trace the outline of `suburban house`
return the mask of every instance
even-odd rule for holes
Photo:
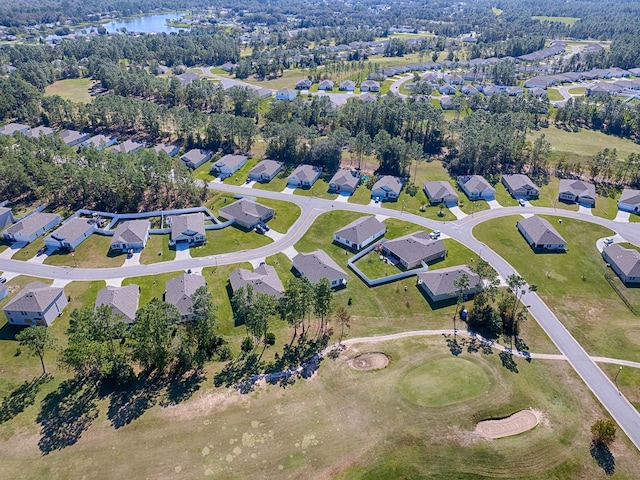
[[[39,126],[29,130],[26,134],[27,136],[31,138],[38,138],[41,136],[52,136],[55,132],[55,130],[49,127]]]
[[[126,323],[130,324],[134,322],[139,303],[140,291],[140,286],[133,284],[121,287],[111,286],[107,286],[98,292],[95,304],[96,309],[104,304],[112,308],[113,317],[118,316]]]
[[[268,182],[272,180],[281,170],[283,166],[283,163],[275,160],[265,159],[256,164],[248,173],[248,179],[256,181],[264,182]]]
[[[622,193],[620,198],[618,201],[618,209],[624,211],[635,213],[637,214],[640,213],[640,190],[637,190],[625,188]],[[1,217],[2,219],[2,210],[0,207],[0,229],[2,224]]]
[[[387,200],[397,200],[402,189],[403,184],[401,179],[397,177],[388,175],[384,175],[379,177],[372,188],[371,195],[372,199],[378,199],[382,201]]]
[[[380,90],[380,83],[374,80],[367,80],[363,82],[362,82],[360,86],[361,92],[379,92]]]
[[[14,219],[11,208],[6,207],[0,207],[0,231],[2,230],[9,225],[13,224],[14,223]]]
[[[209,151],[201,149],[191,149],[180,157],[181,160],[188,168],[195,169],[199,167],[205,163],[210,160],[212,153]]]
[[[265,87],[263,87],[256,89],[252,90],[252,93],[256,96],[260,98],[268,98],[272,97],[273,93],[274,92],[270,89]]]
[[[301,164],[288,176],[288,186],[292,188],[311,187],[315,183],[322,173],[322,169],[319,167],[313,166],[306,164]]]
[[[82,143],[82,146],[95,148],[99,150],[102,150],[106,148],[116,144],[117,141],[116,138],[110,137],[100,134],[92,137]]]
[[[157,145],[152,149],[158,154],[163,151],[168,155],[171,157],[175,156],[178,153],[179,149],[176,145],[162,143]]]
[[[39,281],[35,281],[28,284],[10,301],[6,304],[3,310],[8,320],[8,323],[14,325],[41,325],[50,326],[61,313],[68,303],[68,301],[63,288],[53,287]]]
[[[559,200],[570,203],[577,203],[592,207],[595,206],[596,194],[595,189],[595,185],[581,180],[561,179],[560,181],[559,194]]]
[[[131,153],[143,148],[144,148],[144,144],[130,139],[127,140],[120,144],[115,146],[111,151],[115,153]]]
[[[80,144],[86,141],[90,138],[90,134],[83,133],[73,130],[65,130],[60,133],[61,140],[68,146],[72,147]]]
[[[442,95],[455,95],[456,91],[455,87],[449,84],[443,84],[438,87],[438,92]]]
[[[179,81],[183,87],[189,85],[194,81],[196,81],[200,80],[200,76],[197,74],[196,74],[188,72],[181,74],[176,76],[176,77]]]
[[[312,82],[309,78],[305,78],[300,80],[296,83],[295,88],[298,90],[307,90],[312,87]]]
[[[284,88],[277,91],[275,96],[276,100],[284,100],[291,101],[295,99],[297,97],[298,93],[296,90],[288,88]]]
[[[532,248],[540,250],[556,251],[565,250],[567,243],[546,219],[536,216],[533,216],[517,221],[517,228],[524,237],[527,242]]]
[[[204,224],[204,216],[202,212],[196,212],[198,213],[185,214],[173,216],[171,217],[171,224],[170,245],[174,246],[180,243],[186,243],[190,245],[195,244],[202,243],[206,240],[206,236]]]
[[[495,197],[495,190],[481,175],[469,175],[465,176],[460,176],[457,178],[457,182],[460,187],[471,201],[480,199],[489,200],[493,200]]]
[[[246,229],[252,229],[257,225],[265,222],[274,217],[274,209],[250,200],[245,197],[233,203],[220,208],[219,213],[221,217],[231,220],[237,225]]]
[[[385,234],[386,230],[386,225],[379,221],[373,216],[366,216],[355,220],[333,234],[333,240],[336,242],[346,246],[355,250],[360,250]]]
[[[29,126],[23,124],[15,123],[10,123],[6,125],[1,127],[0,128],[0,135],[9,135],[11,136],[17,133],[27,134],[30,128]]]
[[[451,184],[445,181],[427,181],[423,183],[423,189],[431,204],[439,204],[443,203],[448,206],[454,206],[458,204],[458,195]]]
[[[61,219],[58,214],[34,212],[7,228],[2,234],[3,240],[14,242],[21,242],[30,243],[60,223]]]
[[[363,102],[377,102],[378,98],[376,96],[369,93],[364,93],[358,97],[359,100]]]
[[[239,170],[243,166],[247,163],[248,157],[244,155],[237,155],[227,154],[222,157],[211,166],[210,173],[213,174],[218,175],[225,178]]]
[[[348,279],[348,275],[327,253],[319,249],[310,253],[298,253],[293,259],[293,266],[300,275],[307,278],[313,285],[317,284],[324,278],[328,279],[332,288],[346,286]]]
[[[528,199],[538,198],[539,194],[539,189],[531,180],[527,175],[521,174],[514,174],[510,175],[502,175],[501,181],[507,190],[513,197],[517,199],[521,198]]]
[[[232,272],[229,277],[230,284],[233,294],[241,288],[246,288],[250,284],[255,295],[259,293],[273,296],[279,299],[284,291],[283,285],[275,270],[272,266],[262,263],[252,272],[246,269],[240,268]]]
[[[448,96],[441,96],[439,100],[441,108],[444,110],[451,110],[456,108],[456,106],[453,101],[452,97]]]
[[[333,90],[335,83],[331,80],[326,79],[320,82],[318,86],[318,91],[322,90],[327,91]]]
[[[131,250],[136,251],[140,251],[144,248],[149,237],[150,223],[149,219],[137,219],[118,223],[110,245],[111,250],[125,252]]]
[[[419,231],[383,243],[381,247],[383,254],[397,260],[407,270],[421,266],[424,262],[426,264],[436,261],[444,259],[446,255],[446,248],[442,240],[432,239],[426,231]]]
[[[459,294],[459,289],[456,284],[464,274],[468,279],[468,287],[461,292],[464,298],[475,294],[478,288],[482,286],[482,281],[479,275],[474,273],[468,266],[462,265],[419,273],[417,282],[419,287],[428,295],[432,302],[437,302],[457,298]]]
[[[640,252],[634,249],[628,249],[616,244],[603,249],[602,254],[603,258],[620,278],[625,285],[631,284],[640,285]]]
[[[67,221],[45,238],[44,242],[47,247],[57,250],[63,250],[72,251],[94,232],[97,227],[94,220],[84,217],[73,217]]]
[[[329,190],[343,194],[353,194],[357,188],[360,182],[360,177],[355,176],[350,169],[339,169],[334,175],[329,182]]]
[[[192,296],[199,287],[206,287],[206,282],[204,277],[200,275],[186,273],[169,280],[166,283],[164,298],[165,301],[176,306],[180,313],[183,321],[189,321],[193,320],[193,315],[192,308],[194,303]]]
[[[354,91],[356,86],[355,82],[351,80],[347,80],[340,83],[339,90],[350,92]]]

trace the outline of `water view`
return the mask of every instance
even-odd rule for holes
[[[167,25],[167,21],[172,21],[180,18],[179,14],[173,13],[167,14],[155,14],[131,18],[114,20],[108,23],[103,24],[109,34],[119,31],[123,28],[130,32],[149,33],[162,33],[179,32],[180,28],[171,27]]]

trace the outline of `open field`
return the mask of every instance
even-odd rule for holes
[[[549,16],[533,16],[532,19],[541,21],[542,22],[556,22],[563,23],[566,25],[571,26],[581,18],[575,17]]]
[[[595,245],[596,240],[614,234],[611,230],[585,222],[564,218],[560,224],[557,217],[546,217],[568,242],[568,253],[533,253],[515,226],[519,216],[511,216],[485,222],[474,229],[474,235],[493,249],[509,262],[529,283],[537,285],[539,294],[589,354],[640,361],[640,353],[633,332],[637,330],[638,320],[627,308],[604,278],[605,273],[614,274],[607,267]]]
[[[66,100],[78,103],[87,103],[93,100],[88,90],[94,82],[93,80],[85,78],[78,78],[76,79],[69,79],[57,81],[45,88],[45,95],[50,96],[57,95]]]
[[[112,238],[114,237],[95,234],[93,234],[80,244],[73,253],[55,253],[47,257],[44,261],[45,264],[51,265],[87,268],[100,268],[119,267],[123,265],[127,254],[113,253],[109,250]]]
[[[442,338],[421,338],[351,347],[336,360],[323,360],[319,373],[310,381],[301,380],[285,389],[267,385],[246,396],[227,389],[212,389],[207,382],[196,386],[196,391],[171,402],[163,392],[132,419],[131,423],[116,428],[115,408],[119,405],[113,396],[94,398],[81,404],[84,418],[69,418],[71,427],[83,420],[88,428],[77,443],[48,455],[41,455],[37,445],[42,435],[35,421],[44,394],[54,390],[65,375],[58,376],[37,394],[34,405],[3,426],[3,470],[8,478],[20,478],[29,464],[29,478],[61,478],[82,474],[92,478],[203,478],[245,478],[280,477],[362,479],[430,478],[485,478],[498,476],[537,479],[559,478],[568,479],[598,478],[603,475],[589,455],[590,421],[604,416],[601,408],[565,362],[519,361],[517,375],[502,367],[498,355],[463,354],[456,358],[450,355]],[[518,436],[492,441],[483,440],[472,432],[478,420],[503,417],[525,408],[536,408],[546,419],[534,429]],[[623,478],[632,478],[640,455],[621,434],[611,448],[616,460],[616,473]],[[349,359],[369,351],[382,351],[392,359],[386,369],[364,372],[351,369]]]
[[[607,148],[617,150],[618,157],[620,160],[627,158],[630,153],[640,153],[640,146],[631,140],[605,134],[601,132],[582,129],[575,133],[553,126],[536,131],[532,131],[527,137],[531,142],[544,133],[546,139],[551,144],[553,152],[564,153],[567,155],[567,160],[574,161],[574,159],[582,161],[586,161],[599,152]]]

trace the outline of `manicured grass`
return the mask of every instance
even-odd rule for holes
[[[569,89],[568,92],[569,93],[573,95],[584,95],[586,92],[586,87],[575,87]]]
[[[267,183],[262,183],[258,182],[252,187],[255,189],[271,191],[277,192],[281,192],[287,185],[287,178],[291,172],[283,170],[273,179]]]
[[[636,222],[640,222],[640,215],[635,214],[631,214],[629,218],[629,222],[632,223]]]
[[[50,85],[45,88],[45,95],[50,96],[57,95],[66,100],[78,103],[87,103],[93,100],[88,90],[94,82],[90,79],[86,78],[79,78],[73,79],[60,80]]]
[[[514,226],[521,217],[511,216],[485,222],[474,228],[474,235],[502,256],[531,284],[537,285],[539,294],[589,354],[640,361],[640,353],[636,343],[630,336],[632,331],[638,328],[638,318],[631,313],[604,278],[604,274],[611,274],[595,245],[597,239],[613,235],[611,230],[594,224],[565,218],[560,224],[557,217],[545,217],[568,242],[568,253],[534,253]]]
[[[561,153],[574,154],[574,158],[567,158],[567,160],[577,160],[586,161],[598,153],[606,148],[617,150],[618,159],[622,160],[627,158],[630,153],[640,153],[640,146],[631,140],[605,134],[601,132],[585,129],[581,129],[577,132],[571,132],[555,126],[551,126],[537,131],[533,131],[527,136],[531,142],[544,133],[546,140],[552,145],[552,151]]]
[[[214,180],[216,177],[210,174],[211,162],[206,162],[196,169],[192,173],[195,178],[199,180],[203,180],[208,182]]]
[[[462,191],[458,188],[459,202],[458,207],[465,213],[469,215],[473,215],[473,214],[490,208],[486,200],[480,200],[472,201],[468,199]]]
[[[497,184],[493,185],[495,189],[495,198],[503,207],[512,206],[518,206],[518,201],[512,197],[510,193],[506,189],[502,183],[503,182],[498,182]]]
[[[532,19],[541,21],[542,22],[558,22],[563,23],[568,26],[572,26],[576,22],[581,19],[577,17],[549,16],[532,16]]]
[[[175,249],[169,248],[169,243],[170,235],[166,234],[167,235],[150,235],[149,239],[145,247],[142,251],[140,257],[140,262],[143,264],[150,264],[174,260],[176,255]]]
[[[328,189],[329,186],[328,181],[331,177],[326,178],[328,179],[319,178],[314,184],[311,188],[297,188],[294,193],[297,195],[306,196],[310,196],[325,199],[333,200],[337,198],[338,194],[334,193],[330,193]]]
[[[384,80],[380,86],[380,95],[386,95],[389,91],[392,84],[395,80],[396,79],[392,78],[390,79]]]
[[[547,91],[547,96],[550,101],[562,101],[564,98],[560,93],[558,89],[556,88],[547,88],[546,93]]]
[[[271,238],[257,233],[253,231],[244,231],[234,226],[230,226],[221,230],[211,230],[206,232],[206,244],[191,248],[191,257],[200,257],[224,253],[234,252],[252,249],[267,245],[272,242]]]
[[[597,195],[595,207],[592,209],[592,213],[595,215],[606,218],[612,220],[617,216],[618,210],[616,198],[605,197],[600,195]]]
[[[371,200],[371,190],[367,188],[362,183],[349,198],[349,203],[354,203],[358,204],[365,205],[369,204]]]
[[[282,233],[286,233],[300,215],[301,212],[299,207],[295,204],[284,201],[258,198],[257,201],[266,206],[273,208],[275,212],[274,214],[274,218],[268,221],[268,226],[275,231]]]
[[[245,185],[248,175],[248,173],[255,165],[260,160],[254,157],[250,157],[247,162],[242,168],[232,175],[228,177],[223,181],[225,184],[238,185]]]
[[[130,284],[134,284],[140,286],[140,293],[139,306],[145,305],[151,301],[154,298],[162,299],[165,291],[165,284],[170,279],[178,276],[182,272],[170,272],[168,273],[158,274],[150,276],[129,277],[123,280],[122,285],[125,286]]]
[[[213,215],[218,215],[219,209],[223,207],[236,201],[236,199],[233,194],[220,191],[212,191],[209,199],[207,203],[206,202],[206,207],[211,211]]]
[[[29,244],[17,251],[12,257],[12,259],[25,261],[35,257],[38,251],[39,250],[44,247],[44,236],[41,236]]]
[[[242,81],[252,84],[276,90],[287,87],[292,89],[298,81],[308,77],[310,72],[302,69],[291,69],[289,70],[285,70],[282,76],[271,80],[258,80],[253,77],[250,77]]]
[[[440,210],[438,205],[429,206],[429,201],[421,186],[421,183],[415,196],[408,195],[405,188],[401,193],[397,202],[387,202],[383,203],[383,207],[406,212],[422,216],[436,220],[445,221],[454,221],[456,218],[445,206],[442,211],[443,213],[442,217],[438,215]],[[424,211],[420,210],[424,207]]]
[[[550,177],[549,183],[540,187],[539,198],[535,200],[531,200],[530,203],[535,206],[548,207],[577,211],[579,206],[575,204],[567,204],[558,200],[559,184],[560,180],[556,177]]]
[[[93,234],[79,245],[73,254],[69,253],[55,253],[49,256],[45,259],[44,263],[50,265],[64,266],[84,268],[108,268],[119,267],[123,265],[126,258],[126,254],[114,253],[110,252],[110,244],[113,237]]]

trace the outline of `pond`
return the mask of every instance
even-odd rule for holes
[[[123,19],[119,19],[103,24],[108,33],[114,33],[124,28],[129,32],[148,33],[165,33],[178,32],[181,28],[171,27],[167,25],[167,20],[172,21],[180,18],[180,14],[170,13],[168,14],[158,14],[148,15]]]

